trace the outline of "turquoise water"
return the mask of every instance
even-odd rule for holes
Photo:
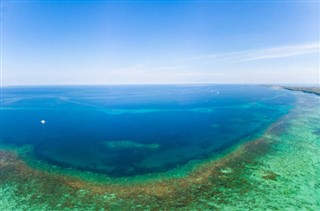
[[[289,110],[295,99],[290,91],[282,90],[275,90],[267,87],[238,85],[195,86],[161,86],[95,86],[9,87],[3,88],[3,95],[1,109],[2,118],[1,125],[2,129],[1,138],[4,145],[8,144],[17,146],[28,145],[33,146],[35,158],[65,168],[71,168],[102,173],[112,177],[120,177],[138,175],[166,171],[185,164],[193,160],[203,159],[213,156],[253,134],[261,132]],[[45,120],[45,124],[41,124],[41,120]]]

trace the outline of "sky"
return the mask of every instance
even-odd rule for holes
[[[138,1],[73,1],[1,0],[1,57],[2,85],[57,85],[106,84],[195,84],[210,83],[227,84],[231,83],[278,84],[319,84],[320,79],[319,66],[319,40],[320,1],[314,1]]]

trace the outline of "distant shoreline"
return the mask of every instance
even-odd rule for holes
[[[293,91],[298,91],[306,93],[315,94],[319,96],[320,96],[320,87],[296,87],[284,86],[280,86],[281,88]]]

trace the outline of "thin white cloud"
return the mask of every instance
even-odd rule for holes
[[[287,61],[283,63],[276,63],[270,62],[268,66],[258,64],[251,67],[241,68],[240,62],[250,62],[274,59],[289,58],[295,56],[300,56],[310,54],[319,53],[319,43],[310,43],[308,44],[295,45],[242,51],[231,52],[219,54],[211,54],[180,60],[158,63],[151,61],[141,61],[135,64],[117,69],[112,69],[101,71],[98,76],[100,83],[165,83],[209,83],[228,82],[232,83],[240,82],[244,83],[255,82],[270,82],[279,80],[281,81],[285,78],[285,82],[313,82],[318,70],[313,69],[314,63],[304,64],[298,63],[298,69],[294,69],[297,63],[291,64]],[[97,74],[94,76],[93,81],[97,81]],[[281,76],[286,74],[286,78]],[[87,79],[92,76],[86,76]]]
[[[319,43],[312,43],[310,44],[298,45],[290,46],[286,46],[275,48],[264,49],[251,52],[248,52],[240,56],[243,57],[238,59],[241,61],[248,61],[259,60],[272,59],[289,57],[303,55],[315,53],[319,53]]]
[[[202,56],[194,57],[183,61],[188,62],[193,62],[199,60],[208,60],[215,61],[226,60],[234,62],[238,62],[251,61],[260,60],[275,59],[288,57],[299,56],[308,54],[319,53],[319,42],[310,43],[298,45],[284,46],[269,48],[252,50],[232,52],[219,54],[211,54]]]

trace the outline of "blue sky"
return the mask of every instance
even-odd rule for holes
[[[252,2],[248,1],[171,1],[137,2],[125,1],[121,2],[111,1],[15,1],[4,0],[1,7],[2,39],[2,85],[102,84],[142,84],[167,83],[319,83],[319,2],[279,1]]]

